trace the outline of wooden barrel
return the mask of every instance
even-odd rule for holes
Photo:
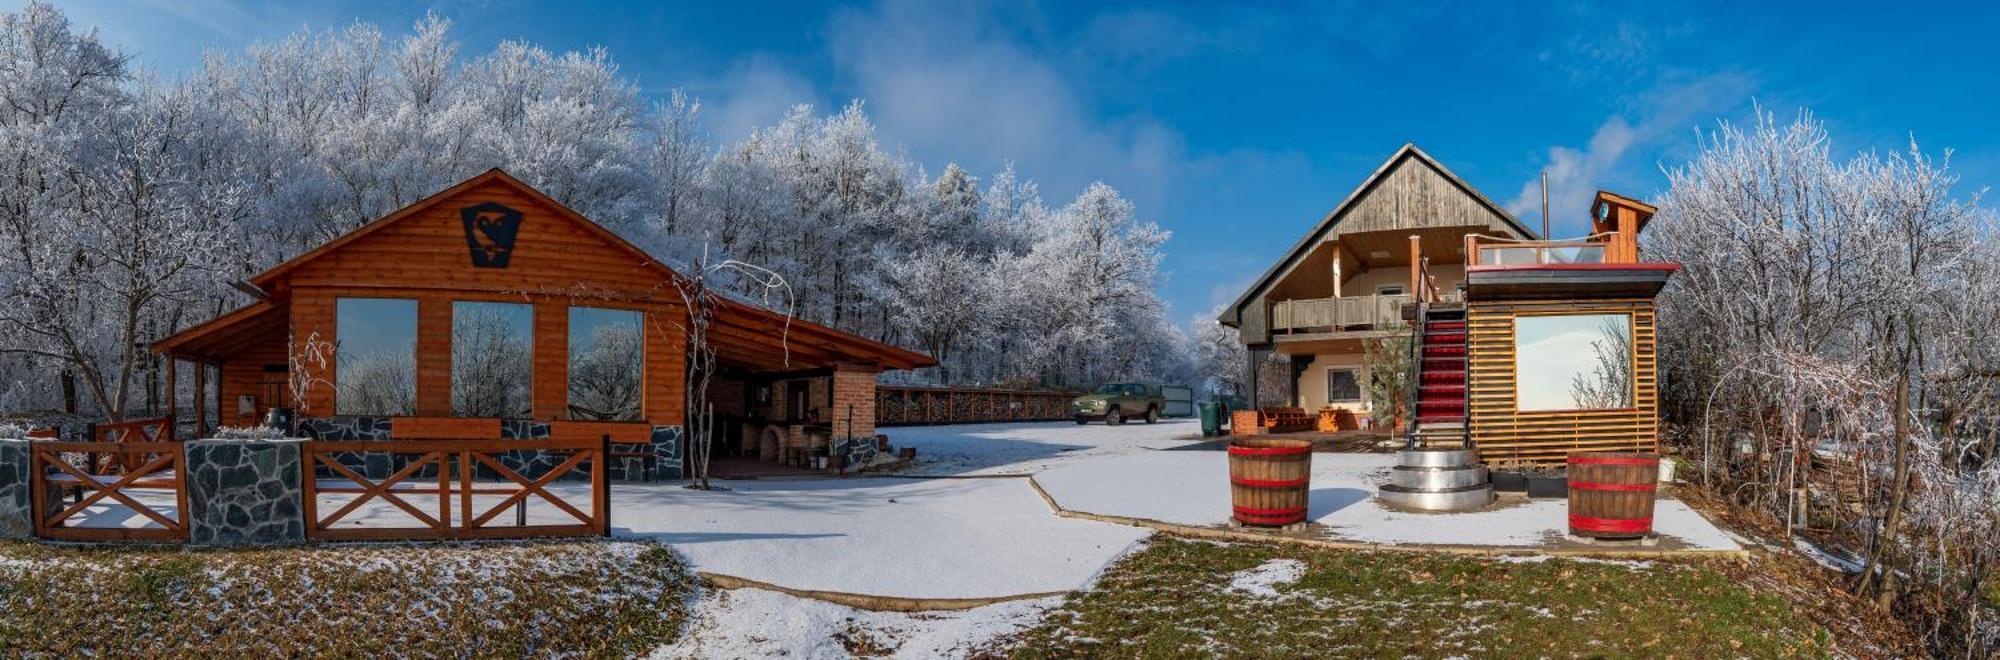
[[[1306,518],[1310,476],[1311,440],[1285,439],[1252,436],[1234,438],[1228,448],[1229,468],[1232,490],[1233,518],[1241,524],[1278,527],[1303,522]]]
[[[1657,453],[1577,453],[1568,458],[1567,478],[1570,533],[1577,536],[1602,539],[1626,539],[1644,537],[1652,532],[1659,465]]]

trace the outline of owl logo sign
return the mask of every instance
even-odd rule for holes
[[[523,215],[518,211],[498,203],[488,202],[461,209],[461,218],[473,266],[483,268],[507,268]]]

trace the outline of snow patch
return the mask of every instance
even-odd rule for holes
[[[1808,558],[1824,567],[1850,574],[1861,572],[1865,566],[1863,562],[1850,559],[1834,553],[1802,538],[1794,537],[1792,546]]]
[[[1045,613],[1063,601],[1058,597],[1005,602],[962,611],[903,613],[869,611],[757,589],[707,590],[698,601],[697,614],[684,635],[673,644],[654,651],[653,658],[740,658],[744,657],[845,658],[878,653],[897,658],[965,657],[1002,637],[1038,623]]]
[[[1304,562],[1293,559],[1271,559],[1254,568],[1234,573],[1228,589],[1260,598],[1275,598],[1281,595],[1275,587],[1296,582],[1305,574],[1306,566]]]

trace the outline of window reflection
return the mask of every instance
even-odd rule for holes
[[[533,307],[525,304],[457,302],[453,304],[452,381],[453,415],[465,417],[500,417],[525,418],[532,417]]]
[[[1620,409],[1632,407],[1633,370],[1630,316],[1623,314],[1526,316],[1515,319],[1515,344],[1517,409],[1523,411]]]
[[[641,392],[643,385],[643,337],[641,333],[642,314],[636,311],[581,307],[571,307],[569,323],[569,412],[572,419],[597,420],[641,420]]]
[[[417,304],[415,300],[370,298],[341,298],[336,301],[336,414],[393,416],[413,414],[415,405],[415,355]]]

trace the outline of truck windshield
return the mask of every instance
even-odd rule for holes
[[[1122,384],[1108,384],[1101,387],[1094,393],[1108,395],[1118,395],[1123,393],[1125,386]]]

